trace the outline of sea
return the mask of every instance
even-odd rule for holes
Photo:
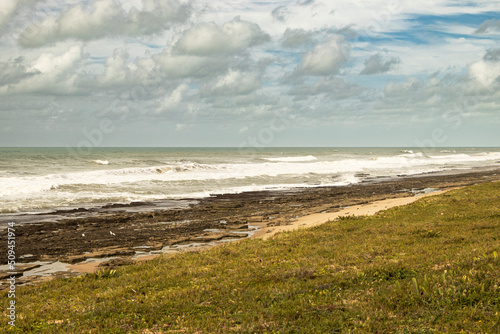
[[[390,148],[159,148],[96,148],[86,150],[67,148],[0,148],[0,215],[43,213],[64,209],[98,207],[112,203],[148,202],[169,199],[198,199],[218,194],[328,186],[340,186],[380,179],[437,172],[447,172],[464,171],[480,167],[500,167],[500,148]]]

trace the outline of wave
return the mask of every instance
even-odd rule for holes
[[[257,182],[256,187],[271,187],[283,184],[298,184],[337,185],[361,182],[369,173],[371,177],[405,174],[409,175],[443,170],[453,168],[457,169],[494,163],[500,159],[500,152],[487,152],[471,154],[461,154],[439,153],[432,155],[426,155],[420,152],[380,156],[366,155],[355,158],[351,156],[330,156],[319,159],[313,156],[294,156],[275,158],[264,158],[261,162],[241,161],[239,157],[227,163],[207,164],[189,162],[185,163],[178,162],[162,165],[60,173],[32,176],[18,175],[14,176],[0,175],[0,210],[5,210],[7,203],[17,206],[22,206],[34,204],[34,200],[45,203],[49,206],[52,199],[66,203],[75,202],[91,202],[93,198],[99,201],[106,201],[119,198],[135,200],[139,200],[146,196],[165,198],[175,194],[227,192],[234,187],[250,186]]]
[[[448,165],[466,165],[471,163],[500,160],[500,152],[484,153],[471,155],[459,154],[428,156],[418,152],[411,154],[407,153],[394,156],[364,157],[356,159],[352,158],[330,161],[318,161],[316,157],[312,156],[273,158],[264,158],[270,162],[256,163],[240,163],[212,164],[189,163],[147,167],[140,167],[53,174],[38,176],[0,177],[0,196],[41,192],[46,191],[56,191],[60,185],[112,184],[131,183],[146,181],[177,181],[210,180],[264,176],[275,177],[281,175],[293,175],[299,177],[312,173],[320,174],[354,173],[359,172],[386,171],[388,175],[398,170],[408,173],[408,170],[413,170],[417,173],[425,168],[426,172],[430,170],[440,170]]]
[[[263,160],[274,162],[303,162],[314,161],[318,159],[314,156],[310,155],[306,156],[287,157],[271,158],[260,158]]]
[[[51,191],[56,191],[60,186],[75,185],[88,185],[93,184],[108,185],[158,180],[162,181],[203,179],[220,178],[217,174],[217,171],[223,170],[225,166],[199,164],[195,163],[190,163],[186,164],[178,165],[117,169],[77,172],[69,173],[51,174],[39,176],[0,177],[0,197],[5,196],[14,196],[22,194],[37,193]]]
[[[148,173],[154,171],[160,174],[164,173],[173,172],[183,172],[201,170],[220,170],[226,168],[222,166],[212,165],[193,163],[185,164],[178,166],[165,166],[139,169],[140,172]]]
[[[90,208],[108,203],[130,203],[136,201],[144,201],[146,202],[158,200],[173,199],[188,199],[204,198],[215,195],[222,194],[232,194],[253,191],[276,191],[294,188],[313,188],[319,185],[324,186],[340,186],[358,182],[360,180],[352,175],[343,175],[328,182],[323,182],[319,184],[289,183],[261,184],[255,184],[239,186],[230,186],[213,188],[209,190],[196,190],[176,193],[177,194],[144,194],[124,191],[122,192],[113,192],[105,193],[87,190],[83,191],[79,190],[77,193],[64,191],[46,196],[39,197],[29,201],[23,200],[16,200],[3,203],[0,209],[0,214],[11,214],[20,212],[33,213],[50,212],[57,208],[63,208],[72,207],[76,208],[85,207]]]
[[[93,160],[92,162],[96,164],[103,165],[108,165],[109,163],[109,161],[105,160]]]

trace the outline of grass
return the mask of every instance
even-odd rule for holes
[[[37,287],[19,288],[16,293],[17,313],[16,327],[8,329],[6,315],[2,319],[5,332],[76,333],[372,333],[499,333],[500,329],[500,183],[488,183],[422,199],[408,206],[391,209],[372,217],[350,217],[309,229],[281,234],[269,240],[246,240],[201,252],[165,256],[139,265],[104,271],[78,278],[55,280]],[[8,300],[5,292],[0,297],[5,310]]]

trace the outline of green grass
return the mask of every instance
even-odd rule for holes
[[[498,255],[500,242],[500,183],[490,183],[457,190],[443,195],[426,198],[408,206],[391,209],[373,217],[345,218],[310,229],[281,234],[270,240],[247,240],[201,252],[165,256],[143,264],[69,279],[55,280],[37,287],[18,289],[16,297],[18,318],[12,332],[69,333],[89,332],[104,333],[350,333],[500,333],[500,259]],[[9,301],[3,292],[0,297],[4,306]],[[5,315],[1,327],[7,328]]]

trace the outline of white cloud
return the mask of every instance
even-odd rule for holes
[[[222,31],[215,23],[203,23],[187,31],[177,44],[177,49],[181,52],[186,54],[201,55],[207,55],[226,52],[235,47],[230,45],[229,36]]]
[[[474,14],[498,11],[498,0],[486,0],[474,3],[470,6],[450,5],[450,0],[395,1],[379,0],[338,0],[334,1],[322,0],[308,1],[284,0],[280,1],[274,0],[256,2],[252,1],[232,0],[219,1],[199,0],[201,4],[206,5],[210,10],[203,16],[212,21],[220,22],[228,17],[239,15],[246,19],[256,23],[264,30],[273,36],[281,36],[286,29],[302,29],[309,31],[332,28],[352,27],[359,32],[367,32],[375,34],[405,30],[411,25],[405,20],[411,15],[439,15]],[[271,14],[274,10],[279,20]]]
[[[177,22],[185,20],[190,15],[190,8],[180,3],[176,0],[143,0],[143,9],[139,10],[133,6],[127,13],[120,4],[114,0],[96,0],[87,8],[80,3],[62,12],[57,16],[48,16],[41,22],[32,23],[20,34],[18,41],[22,46],[31,47],[37,47],[68,39],[76,39],[85,41],[102,38],[106,36],[136,36],[152,34],[167,29],[170,22]]]
[[[468,63],[477,61],[478,55],[483,53],[487,49],[495,46],[496,42],[486,39],[473,39],[447,38],[446,40],[438,41],[434,41],[421,45],[416,45],[408,41],[400,40],[390,40],[382,42],[376,45],[358,43],[354,47],[362,47],[368,50],[362,56],[367,57],[375,50],[382,54],[386,52],[392,56],[399,58],[402,62],[398,66],[398,74],[411,75],[418,73],[429,75],[437,71],[442,70],[447,67],[456,67],[465,68]],[[358,70],[360,71],[365,67],[364,66]]]
[[[490,49],[489,51],[488,49],[483,58],[483,60],[488,61],[495,62],[499,62],[500,60],[500,49]]]
[[[402,61],[397,57],[394,57],[390,59],[384,60],[380,54],[375,54],[365,60],[365,65],[364,69],[359,74],[375,74],[384,73],[390,71],[394,65],[398,64]]]
[[[189,91],[189,87],[185,84],[181,84],[169,94],[164,96],[159,102],[159,107],[154,111],[158,114],[167,111],[176,109],[182,101],[184,95]]]
[[[242,134],[248,132],[249,128],[246,126],[241,127],[238,131],[238,133]]]
[[[476,80],[483,85],[487,87],[497,80],[500,76],[500,62],[491,62],[482,60],[469,65],[469,74]]]
[[[287,6],[278,6],[271,12],[271,16],[272,15],[274,19],[284,22],[288,18],[290,14],[288,9]]]
[[[205,85],[203,91],[205,95],[244,95],[252,92],[261,87],[261,85],[259,73],[253,72],[243,72],[230,69],[227,73],[217,78],[213,83]]]
[[[13,34],[15,29],[11,29],[7,32],[7,28],[8,28],[12,21],[15,21],[17,15],[24,9],[33,6],[38,2],[43,0],[0,0],[0,36],[4,34],[8,33],[9,34]]]
[[[305,55],[302,59],[298,73],[306,75],[320,75],[318,76],[337,74],[342,66],[346,63],[349,57],[350,48],[342,36],[336,35],[331,37],[325,42],[316,46],[313,50],[305,54]]]
[[[233,115],[245,118],[250,118],[254,116],[262,117],[264,115],[260,112],[264,109],[271,112],[279,103],[279,97],[269,94],[258,92],[252,92],[252,93],[241,95],[225,95],[219,96],[213,95],[207,96],[205,100],[204,99],[205,104],[211,107],[210,114],[214,116],[223,117],[223,115]]]
[[[100,84],[106,86],[119,85],[127,82],[131,80],[131,74],[132,70],[130,65],[127,62],[128,56],[127,52],[123,49],[115,49],[113,56],[107,58],[106,63],[105,72],[104,76],[100,79]]]
[[[43,74],[59,74],[67,71],[67,70],[72,68],[76,61],[80,60],[82,56],[82,50],[81,46],[77,45],[70,48],[67,52],[63,54],[58,56],[53,54],[47,53],[41,55],[32,65],[32,69],[40,71]]]
[[[336,77],[331,78],[326,77],[319,80],[312,85],[308,85],[303,83],[294,85],[289,93],[295,100],[306,99],[312,96],[323,94],[325,98],[338,100],[356,96],[361,93],[364,89],[357,85],[351,83],[342,78]]]
[[[282,46],[292,48],[300,46],[311,43],[313,39],[314,34],[303,29],[291,29],[287,28],[283,35],[282,42]]]
[[[471,117],[487,117],[488,122],[493,121],[500,106],[499,81],[495,81],[500,75],[500,68],[499,64],[480,61],[469,66],[469,74],[463,73],[461,69],[457,71],[446,71],[442,73],[436,73],[426,78],[415,78],[409,77],[404,83],[392,82],[386,85],[383,98],[379,100],[371,114],[381,118],[390,118],[394,121],[401,120],[406,115],[414,121],[424,122],[444,121],[444,127],[454,123],[456,127],[458,120]]]
[[[16,0],[2,0],[0,8],[0,34],[4,33],[3,29],[9,22],[15,13],[22,1]]]
[[[178,123],[177,125],[176,123],[176,131],[178,132],[192,129],[195,127],[191,124]]]
[[[472,63],[468,66],[468,70],[469,76],[481,85],[485,87],[490,88],[496,81],[498,84],[500,77],[500,49],[488,49],[484,55],[482,60]]]
[[[477,28],[478,29],[474,32],[478,34],[483,34],[488,33],[494,31],[500,31],[500,20],[490,19],[485,21]]]
[[[39,56],[30,66],[26,66],[25,77],[12,83],[0,87],[0,94],[40,92],[49,92],[53,94],[67,94],[74,93],[78,90],[77,87],[79,77],[75,69],[79,66],[83,56],[83,51],[81,46],[77,45],[71,47],[67,52],[57,55],[50,53],[45,53]]]
[[[6,61],[0,62],[0,86],[17,84],[18,82],[31,76],[39,74],[39,71],[35,70],[30,70],[25,66],[24,62],[24,58],[19,57],[13,60],[11,59]]]
[[[200,56],[222,54],[245,51],[247,48],[261,44],[269,40],[269,36],[263,32],[257,24],[241,20],[238,16],[236,18],[220,27],[213,23],[203,23],[190,29],[181,37],[176,46],[176,48],[180,53]]]
[[[163,53],[159,54],[152,57],[155,62],[159,67],[162,73],[169,79],[193,77],[204,77],[225,69],[225,64],[221,60],[210,58],[188,55],[173,55],[168,52]]]

